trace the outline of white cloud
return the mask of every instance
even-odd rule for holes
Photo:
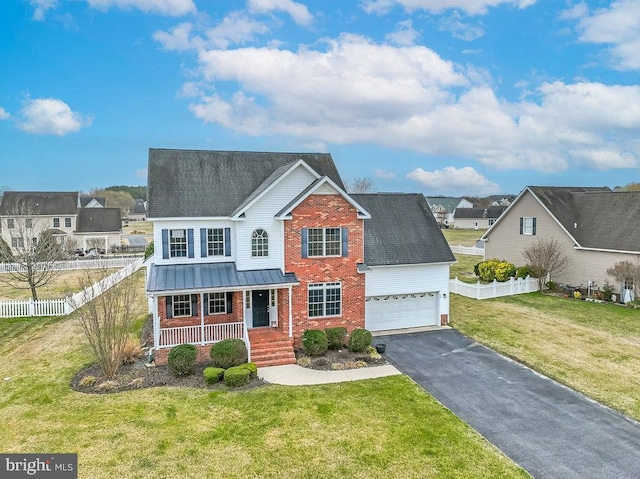
[[[405,46],[409,46],[414,44],[420,33],[413,28],[412,20],[407,20],[399,23],[396,31],[386,35],[386,39],[390,42],[399,45]]]
[[[111,8],[128,9],[136,9],[146,13],[152,13],[170,16],[180,16],[195,12],[197,8],[192,0],[86,0],[91,7],[102,10],[107,10]]]
[[[51,10],[56,8],[58,3],[57,0],[29,0],[34,9],[33,20],[40,21],[44,20],[47,11]]]
[[[62,136],[79,130],[84,127],[88,126],[92,123],[92,119],[72,111],[70,107],[64,102],[58,99],[52,98],[41,98],[37,99],[27,99],[21,112],[21,120],[18,125],[20,129],[28,133],[37,134],[51,134]]]
[[[471,25],[462,21],[460,15],[456,12],[448,17],[442,18],[439,22],[438,29],[442,31],[447,31],[451,33],[454,38],[456,38],[467,41],[472,41],[484,35],[484,29],[480,26]]]
[[[261,13],[269,13],[273,11],[282,11],[290,15],[297,24],[305,26],[310,25],[313,21],[313,16],[304,4],[298,3],[291,0],[248,0],[248,7],[252,12]]]
[[[169,31],[171,32],[158,31],[154,32],[153,39],[162,44],[163,48],[167,50],[176,50],[180,51],[189,50],[196,47],[196,42],[191,39],[191,35],[193,27],[192,23],[180,23]]]
[[[375,176],[382,179],[392,179],[396,177],[396,173],[381,169],[376,169],[375,172]]]
[[[574,5],[570,8],[560,12],[560,19],[566,20],[579,19],[584,17],[588,14],[589,8],[585,2],[581,2]]]
[[[455,195],[459,194],[474,195],[489,195],[497,193],[500,190],[497,184],[490,181],[471,167],[457,168],[450,166],[440,170],[428,171],[418,168],[406,174],[406,177],[417,182],[424,188],[429,191],[440,192],[444,192]]]
[[[303,47],[295,51],[274,48],[202,49],[198,52],[198,64],[183,88],[183,94],[191,99],[190,108],[196,117],[208,123],[217,123],[231,130],[258,136],[280,136],[294,138],[298,144],[338,144],[371,143],[391,148],[402,148],[442,157],[463,157],[500,169],[531,169],[553,172],[574,168],[624,168],[640,166],[637,139],[640,128],[640,86],[619,86],[588,82],[570,84],[561,82],[528,84],[525,100],[510,102],[497,97],[489,74],[472,67],[463,68],[443,59],[435,52],[423,46],[396,46],[376,43],[356,35],[344,35],[314,49]],[[229,85],[237,85],[235,90],[229,91]]]
[[[411,12],[418,10],[424,10],[434,13],[441,13],[447,10],[459,10],[464,12],[469,15],[475,15],[486,14],[489,7],[496,7],[503,4],[520,8],[526,8],[536,3],[536,0],[366,0],[361,3],[364,11],[368,13],[385,14],[396,4],[402,6],[406,11]]]
[[[142,168],[135,171],[135,175],[136,177],[146,179],[148,176],[148,169],[146,168]]]
[[[599,9],[587,16],[587,11],[582,11],[583,15],[578,24],[580,35],[579,40],[586,43],[604,44],[610,46],[608,50],[612,58],[611,63],[620,70],[635,70],[640,69],[640,26],[640,2],[636,0],[621,0],[612,2],[608,8]]]
[[[4,108],[0,107],[0,121],[9,119],[11,116]]]

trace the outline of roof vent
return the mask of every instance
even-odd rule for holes
[[[574,229],[577,229],[577,223],[574,223]]]

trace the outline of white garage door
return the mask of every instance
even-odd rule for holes
[[[371,331],[408,328],[439,324],[437,314],[437,293],[417,293],[413,294],[366,297],[365,312],[366,328]]]

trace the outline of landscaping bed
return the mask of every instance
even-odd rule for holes
[[[355,353],[346,348],[339,350],[329,350],[321,356],[314,357],[306,355],[302,350],[296,351],[296,359],[298,365],[312,369],[321,370],[340,370],[353,369],[376,366],[387,364],[386,360],[372,348],[371,352]]]
[[[230,389],[222,381],[213,385],[206,385],[203,378],[203,370],[211,364],[205,363],[196,364],[194,374],[178,377],[174,376],[166,365],[149,367],[141,360],[132,364],[124,364],[119,368],[117,376],[110,379],[103,376],[98,364],[93,365],[79,372],[71,381],[71,387],[78,392],[97,394],[106,394],[138,389],[165,386],[216,389]],[[267,383],[257,378],[252,378],[248,385],[234,389],[234,390],[247,389],[258,387]]]

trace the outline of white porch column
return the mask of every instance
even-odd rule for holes
[[[151,296],[153,303],[153,309],[152,313],[153,317],[154,344],[154,350],[158,349],[160,345],[160,324],[158,312],[158,307],[157,303],[158,299],[156,296]]]
[[[204,312],[205,305],[204,304],[204,293],[200,293],[200,301],[201,309],[200,307],[201,331],[201,345],[204,345],[205,343]]]
[[[292,286],[289,286],[288,291],[289,321],[289,337],[293,337],[292,313]]]

